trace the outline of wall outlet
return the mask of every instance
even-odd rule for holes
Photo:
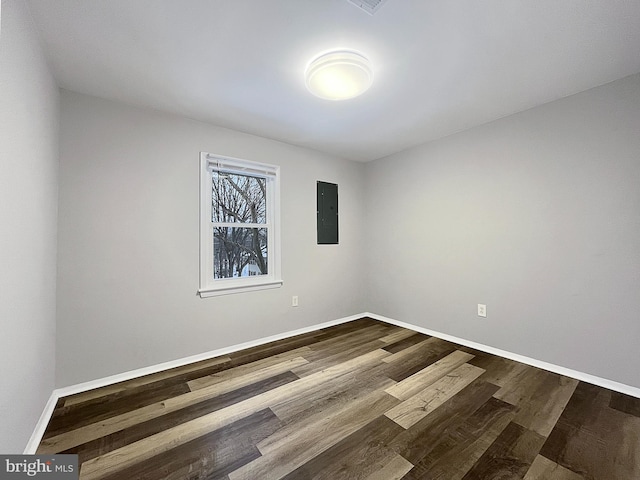
[[[298,296],[292,296],[292,301],[291,305],[294,307],[297,307],[299,304],[298,300]]]
[[[478,316],[482,317],[486,317],[487,315],[486,309],[486,305],[482,304],[478,304],[478,308],[477,312]]]

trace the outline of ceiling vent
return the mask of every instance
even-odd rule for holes
[[[387,0],[347,0],[351,3],[355,5],[369,14],[374,15]]]

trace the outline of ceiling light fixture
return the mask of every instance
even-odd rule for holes
[[[350,50],[335,50],[320,55],[311,61],[305,72],[306,85],[310,92],[321,98],[331,100],[345,100],[362,94],[371,86],[373,79],[373,73],[369,60],[361,54]]]

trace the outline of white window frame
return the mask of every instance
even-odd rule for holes
[[[200,157],[200,284],[198,292],[201,298],[281,287],[283,283],[281,276],[280,202],[280,170],[279,166],[201,152]],[[238,278],[215,279],[213,273],[213,241],[214,229],[212,219],[212,171],[216,169],[266,178],[267,206],[267,223],[260,226],[267,227],[268,274]]]

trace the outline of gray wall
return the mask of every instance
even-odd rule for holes
[[[2,20],[0,42],[0,322],[0,453],[21,453],[54,387],[55,333],[55,297],[57,192],[58,91],[44,61],[29,14],[22,1],[1,1]]]
[[[371,311],[414,324],[638,387],[640,383],[638,364],[640,339],[640,76],[637,75],[367,164],[368,267],[371,281],[367,305]],[[483,320],[476,315],[477,303],[487,303],[488,317]]]
[[[64,386],[317,324],[363,311],[365,294],[363,237],[364,165],[331,157],[317,152],[149,110],[144,110],[63,90],[61,108],[59,235],[57,386]],[[198,255],[199,151],[208,152],[281,165],[283,288],[202,299],[196,296],[198,285]],[[340,245],[318,247],[315,236],[316,180],[338,183],[340,198]],[[291,295],[299,295],[300,307],[291,307]]]

